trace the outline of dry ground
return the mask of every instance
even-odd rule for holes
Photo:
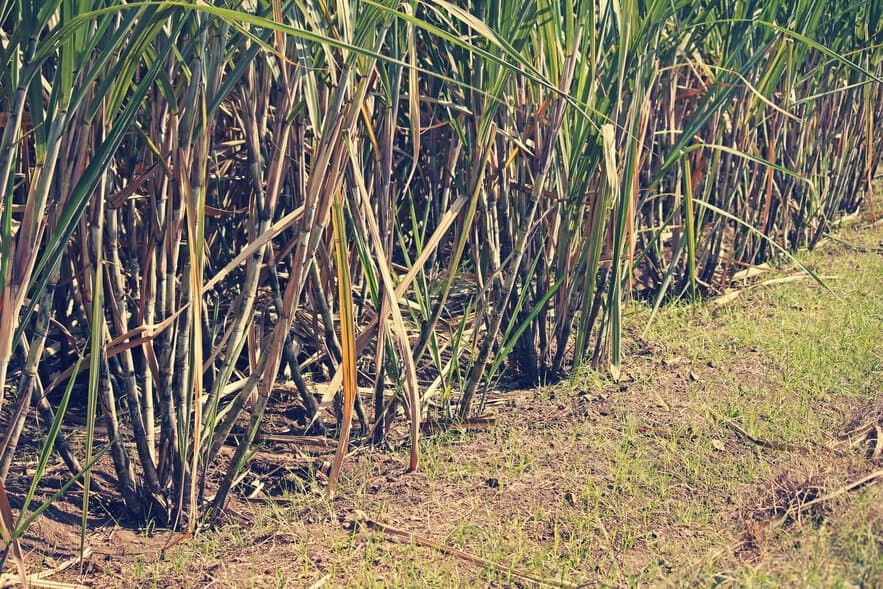
[[[487,405],[492,422],[472,431],[453,430],[424,436],[420,471],[407,474],[405,448],[387,453],[359,448],[347,462],[337,497],[329,501],[322,492],[321,456],[313,446],[271,443],[261,452],[224,525],[190,540],[156,529],[131,529],[109,517],[114,507],[96,505],[85,576],[62,572],[51,578],[100,587],[370,587],[535,586],[538,578],[552,585],[620,586],[883,587],[883,323],[883,224],[873,227],[847,231],[812,254],[800,257],[830,286],[830,292],[788,268],[761,278],[737,297],[724,303],[675,305],[662,309],[644,335],[649,310],[638,306],[630,308],[627,363],[619,384],[587,371],[560,385],[497,395]],[[77,524],[61,509],[36,524],[25,544],[30,565],[50,568],[77,550]]]

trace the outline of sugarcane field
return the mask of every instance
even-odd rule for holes
[[[0,587],[62,588],[611,587],[877,588],[883,579],[883,0],[488,0],[0,0]]]

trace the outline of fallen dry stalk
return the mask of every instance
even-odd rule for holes
[[[771,527],[775,527],[783,524],[789,516],[797,515],[816,505],[835,499],[847,493],[861,488],[867,485],[878,481],[883,478],[883,469],[874,472],[860,479],[846,485],[826,495],[817,498],[802,504],[791,509],[785,514],[771,523]]]
[[[82,560],[91,556],[91,550],[87,548],[82,555],[67,560],[52,569],[31,574],[27,576],[27,586],[32,588],[85,589],[85,585],[74,583],[68,583],[50,580],[46,578],[79,564]],[[15,587],[20,587],[22,579],[18,575],[4,574],[0,576],[0,588]]]
[[[752,284],[736,290],[731,290],[720,296],[710,300],[708,304],[713,309],[717,309],[733,301],[745,293],[753,289],[784,284],[812,279],[813,278],[805,273],[801,273],[782,277],[770,279]],[[822,278],[831,278],[829,277],[819,277]]]
[[[756,438],[750,434],[744,429],[732,420],[716,412],[711,412],[714,416],[726,424],[732,430],[752,444],[769,449],[783,451],[806,451],[806,449],[799,446]]]
[[[564,581],[553,580],[544,578],[525,572],[513,567],[508,567],[447,545],[438,543],[414,533],[379,522],[371,518],[364,512],[357,510],[355,514],[355,521],[377,531],[384,533],[387,537],[404,540],[405,542],[412,543],[431,548],[450,555],[503,572],[540,585],[570,589],[576,589],[578,585]]]

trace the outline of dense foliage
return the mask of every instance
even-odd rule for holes
[[[311,422],[305,432],[326,434],[326,413],[337,393],[340,447],[330,482],[335,481],[354,408],[366,437],[381,441],[401,405],[409,419],[415,467],[418,424],[426,415],[466,419],[504,368],[531,383],[549,380],[586,361],[618,375],[622,361],[620,320],[626,298],[664,299],[719,293],[735,271],[816,243],[840,214],[854,212],[864,198],[874,212],[871,179],[883,152],[878,124],[883,117],[883,26],[880,1],[616,0],[459,2],[378,0],[323,2],[216,1],[211,3],[19,0],[0,2],[2,68],[0,72],[0,187],[0,407],[3,419],[0,482],[15,466],[23,432],[44,428],[33,492],[54,447],[88,491],[92,482],[81,471],[106,451],[112,459],[118,488],[130,511],[194,529],[201,514],[221,509],[281,378],[294,381]],[[20,534],[31,513],[27,504],[17,525],[3,534]],[[207,465],[222,464],[223,477],[207,480]],[[74,431],[64,426],[75,413],[82,418]]]

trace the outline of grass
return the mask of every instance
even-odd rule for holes
[[[317,493],[293,493],[277,504],[236,506],[233,522],[165,552],[161,560],[153,552],[137,558],[116,578],[95,579],[99,585],[198,586],[214,580],[224,586],[307,586],[327,576],[328,586],[512,586],[517,580],[508,569],[518,568],[549,579],[614,586],[867,587],[883,584],[883,485],[868,485],[782,526],[770,526],[778,505],[817,485],[825,494],[878,469],[861,451],[835,441],[854,421],[881,409],[883,353],[883,227],[844,233],[853,248],[831,242],[799,259],[825,278],[831,292],[808,280],[752,288],[731,303],[675,305],[662,309],[643,338],[640,334],[650,310],[634,304],[626,327],[631,355],[618,384],[587,370],[561,385],[510,394],[490,407],[498,422],[489,432],[470,434],[453,431],[422,439],[423,468],[405,475],[406,453],[362,453],[344,467],[338,497],[330,502]],[[375,519],[497,563],[496,567],[479,565],[409,542],[402,543],[352,524],[356,508]],[[774,276],[790,276],[793,270],[783,267]],[[770,447],[751,442],[737,428]]]

